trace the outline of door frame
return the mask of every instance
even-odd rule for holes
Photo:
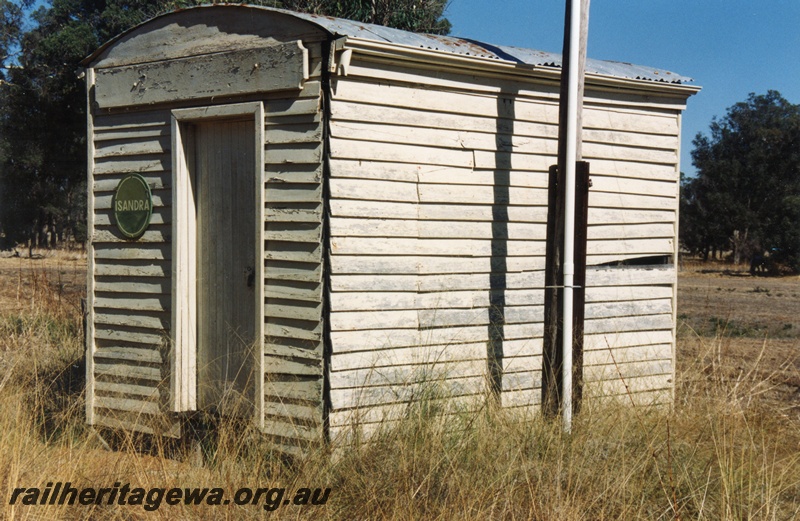
[[[171,110],[172,157],[172,274],[171,295],[172,307],[170,365],[170,410],[174,412],[197,411],[197,310],[196,277],[197,247],[196,204],[192,189],[192,182],[195,141],[191,124],[216,120],[252,119],[254,124],[255,154],[255,226],[255,311],[257,322],[255,326],[256,345],[254,367],[256,374],[254,401],[257,425],[262,426],[264,406],[263,359],[264,325],[264,195],[263,182],[264,160],[264,108],[261,102],[244,103]]]

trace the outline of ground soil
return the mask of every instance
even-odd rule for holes
[[[678,307],[678,367],[696,363],[722,367],[731,379],[746,379],[762,382],[763,399],[770,401],[789,416],[800,419],[800,276],[767,277],[750,275],[745,265],[737,269],[728,264],[690,262],[682,264],[679,274]]]
[[[0,253],[0,315],[16,315],[26,311],[35,309],[52,300],[62,299],[70,307],[80,308],[80,302],[86,293],[86,256],[82,251],[34,251],[33,258],[28,258],[27,254],[19,256],[6,252]]]
[[[684,263],[679,273],[679,289],[678,314],[685,327],[693,328],[696,332],[705,336],[719,332],[734,337],[800,338],[800,276],[785,276],[779,277],[753,276],[744,269],[737,270],[722,264]]]

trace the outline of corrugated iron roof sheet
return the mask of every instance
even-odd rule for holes
[[[561,54],[510,46],[494,45],[476,40],[447,36],[414,33],[393,28],[343,19],[288,11],[277,9],[269,9],[289,14],[316,24],[335,35],[368,39],[409,46],[493,59],[504,60],[532,66],[562,67]],[[632,79],[679,84],[693,81],[692,79],[666,70],[620,62],[587,59],[585,72]]]

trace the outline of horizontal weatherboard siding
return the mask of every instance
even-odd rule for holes
[[[528,86],[511,95],[451,74],[442,76],[421,70],[416,82],[407,68],[353,61],[347,77],[335,79],[331,109],[330,251],[331,279],[331,395],[334,425],[366,405],[399,406],[410,394],[427,380],[447,382],[456,395],[477,396],[486,392],[487,342],[501,342],[503,355],[502,402],[506,406],[531,407],[540,402],[544,271],[546,236],[548,167],[556,162],[558,106],[556,91]],[[584,113],[583,155],[591,164],[592,183],[589,201],[588,260],[589,266],[674,254],[677,210],[678,110],[589,92]],[[617,392],[619,388],[603,383],[624,378],[653,378],[672,373],[674,268],[653,269],[625,266],[590,269],[587,278],[585,378],[591,391]]]

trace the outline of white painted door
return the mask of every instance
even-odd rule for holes
[[[194,197],[196,202],[197,244],[196,248],[197,300],[197,407],[202,410],[216,410],[225,414],[252,415],[254,393],[254,349],[257,311],[255,302],[256,246],[254,241],[256,220],[254,126],[252,120],[199,122],[194,125],[195,147]]]

